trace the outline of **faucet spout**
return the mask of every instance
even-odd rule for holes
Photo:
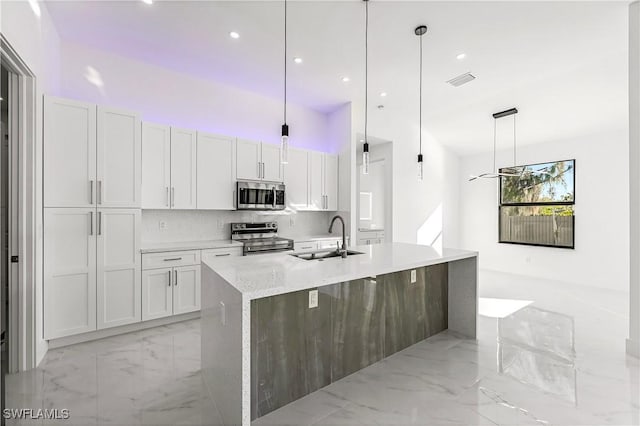
[[[342,247],[337,249],[336,252],[340,254],[344,258],[348,257],[347,256],[346,234],[345,223],[344,219],[339,215],[337,215],[332,218],[328,231],[330,233],[332,233],[332,229],[335,221],[339,219],[341,223],[342,227]]]

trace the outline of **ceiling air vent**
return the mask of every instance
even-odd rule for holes
[[[448,83],[455,87],[458,87],[471,81],[475,79],[477,77],[473,76],[470,72],[467,72],[448,81],[446,82]]]

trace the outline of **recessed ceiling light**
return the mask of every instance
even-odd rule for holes
[[[28,2],[34,14],[39,18],[41,15],[41,10],[37,0],[28,0]]]
[[[466,54],[465,53],[461,53],[456,56],[456,57],[458,60],[462,60],[466,58]]]
[[[153,4],[153,0],[142,0],[142,2],[148,5],[149,5]]]
[[[238,39],[240,36],[238,32],[233,31],[232,30],[229,34],[230,37],[234,39]]]
[[[342,82],[346,82],[345,83],[350,81],[350,78],[346,76],[345,76],[341,78]]]
[[[304,60],[300,57],[294,57],[294,62],[297,64],[301,64],[303,61]]]
[[[380,95],[382,97],[386,97],[387,95],[387,93],[385,92],[381,92]]]

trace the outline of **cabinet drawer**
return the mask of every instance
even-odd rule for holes
[[[340,239],[336,239],[334,240],[327,240],[319,241],[318,244],[318,248],[319,250],[328,249],[333,249],[337,248],[338,245],[342,246],[342,240]]]
[[[233,257],[242,256],[242,247],[230,247],[226,248],[212,249],[202,250],[202,260],[217,259],[227,257]]]
[[[314,251],[318,249],[318,243],[315,241],[302,241],[300,242],[294,242],[294,251]]]
[[[146,253],[142,255],[142,269],[144,270],[162,268],[179,266],[198,265],[200,264],[200,250],[193,250],[191,251],[177,251],[153,253]]]

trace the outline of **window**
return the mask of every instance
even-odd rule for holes
[[[500,169],[499,190],[499,242],[505,243],[570,248],[574,248],[575,160],[560,161],[504,168]]]

